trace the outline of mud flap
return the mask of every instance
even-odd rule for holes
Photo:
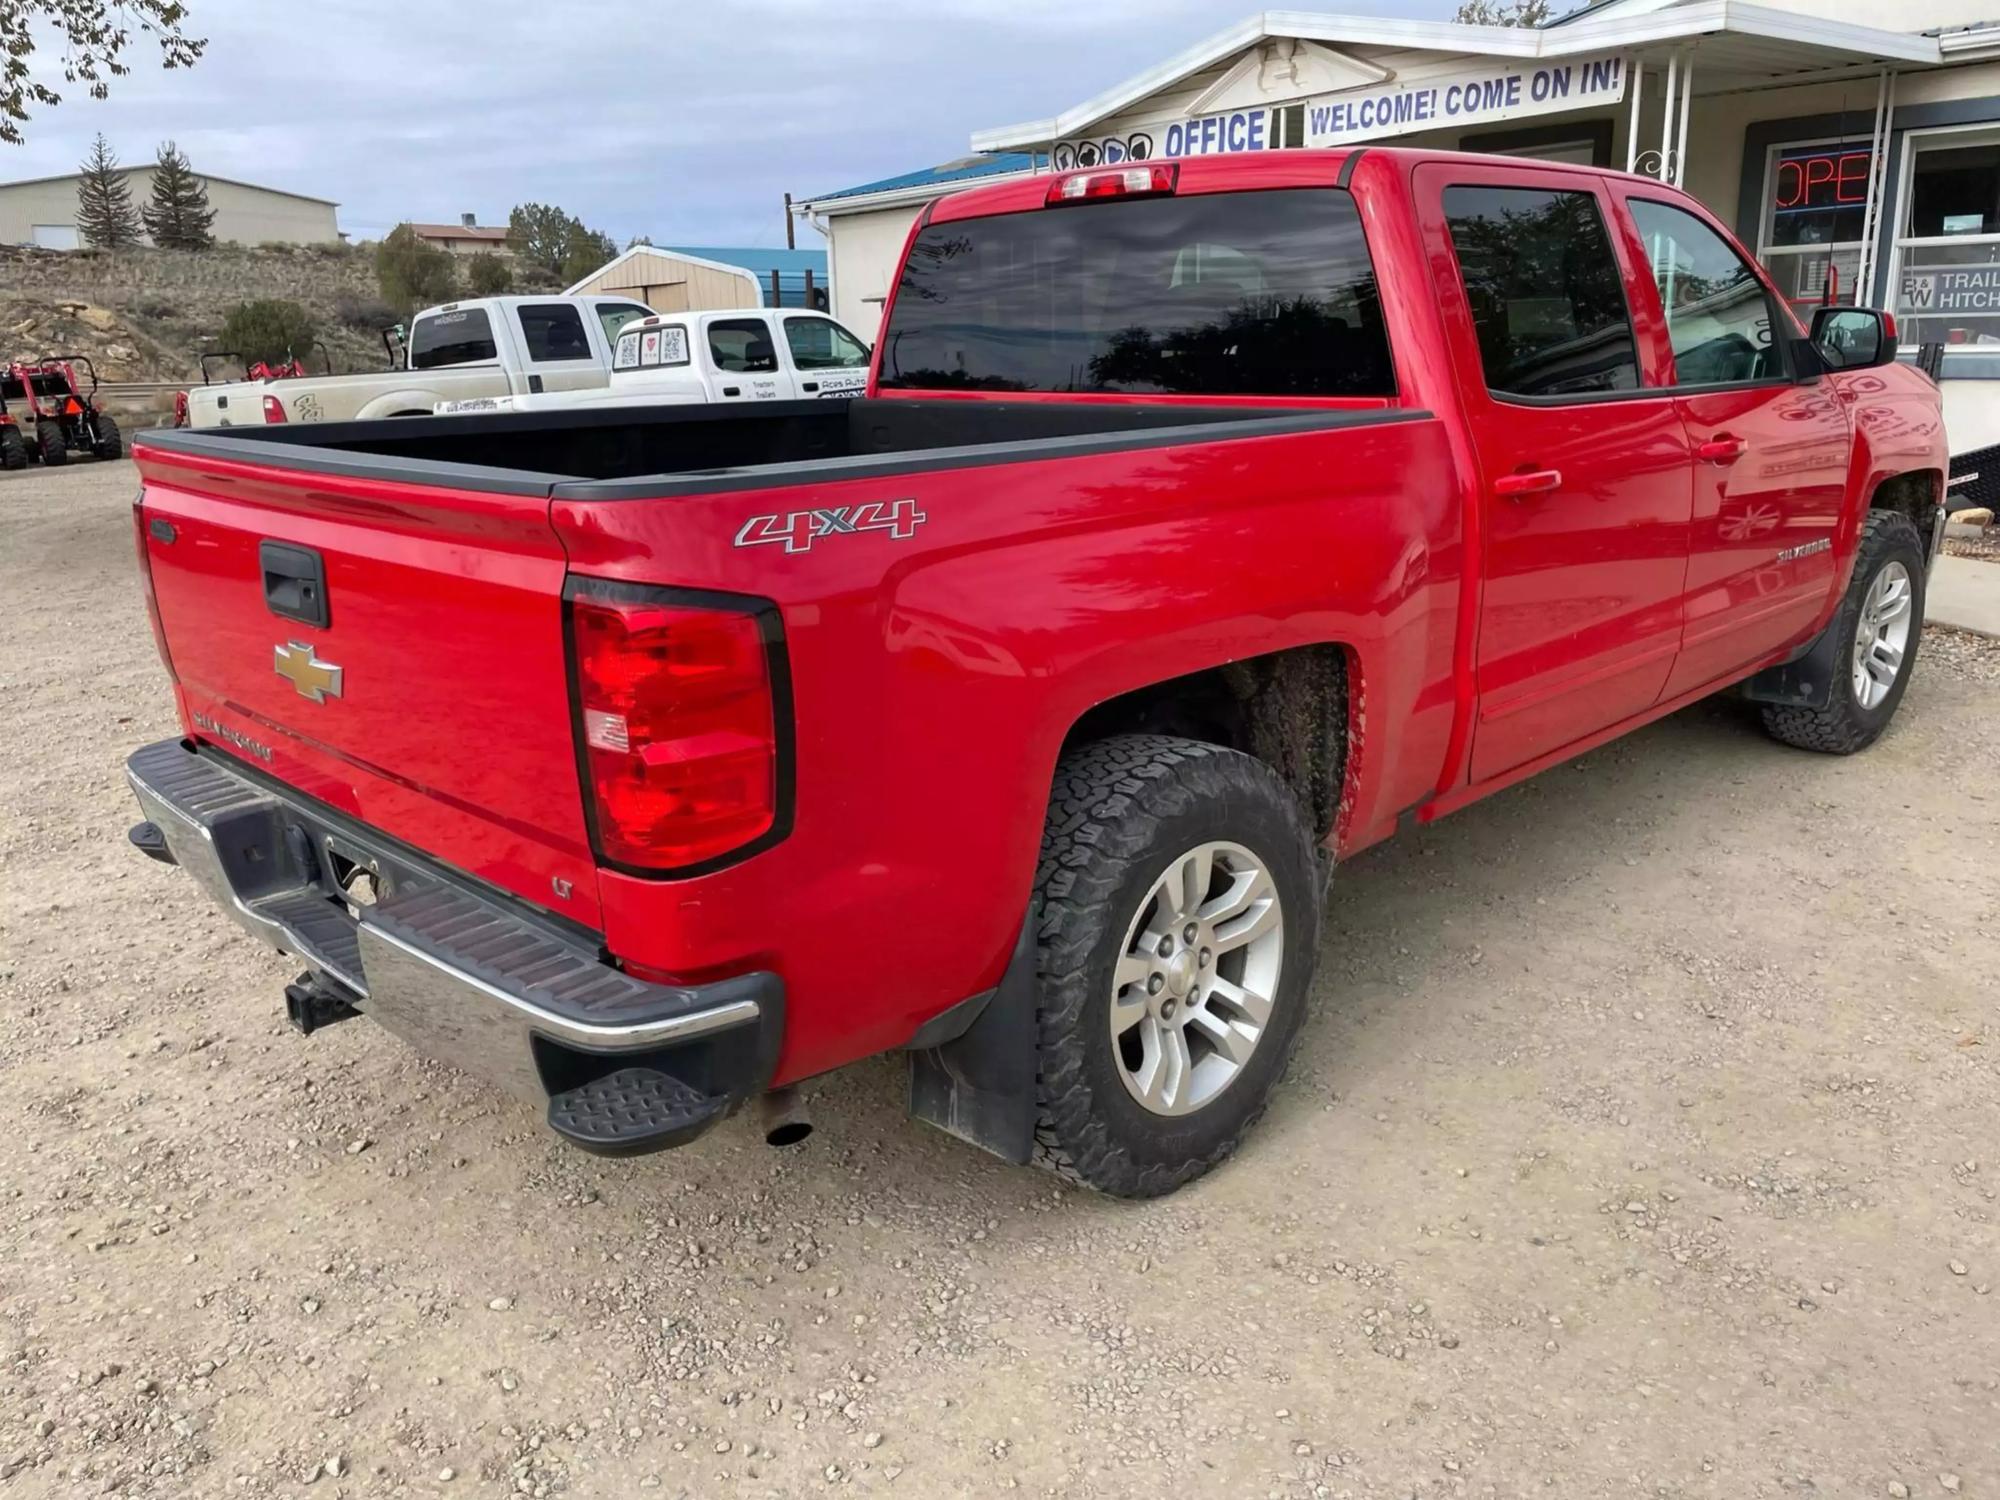
[[[963,1009],[975,1012],[967,1026],[949,1039],[924,1046],[937,1021],[920,1031],[910,1057],[909,1114],[1018,1165],[1030,1161],[1038,1112],[1036,1094],[1036,912],[1030,911],[1002,981],[993,991],[944,1013],[937,1022],[949,1021]]]
[[[1740,684],[1739,695],[1756,702],[1821,709],[1831,704],[1833,686],[1839,679],[1852,637],[1852,620],[1844,603],[1821,633],[1794,659],[1765,669]]]

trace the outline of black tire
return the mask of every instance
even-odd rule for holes
[[[1299,800],[1273,769],[1255,758],[1214,745],[1163,735],[1122,735],[1077,748],[1064,756],[1057,769],[1038,866],[1038,1164],[1078,1183],[1121,1197],[1150,1197],[1172,1191],[1227,1157],[1261,1114],[1295,1047],[1316,956],[1323,890],[1319,852]],[[1283,934],[1270,1018],[1237,1076],[1208,1103],[1177,1117],[1153,1113],[1140,1104],[1123,1080],[1110,1027],[1114,967],[1159,878],[1184,852],[1217,840],[1241,845],[1266,867],[1279,898]]]
[[[123,455],[122,434],[115,420],[108,414],[100,413],[96,419],[97,440],[92,451],[97,458],[105,460],[116,460]]]
[[[0,428],[0,467],[10,471],[24,469],[30,463],[27,442],[17,426],[8,425]]]
[[[1782,743],[1821,753],[1847,755],[1862,750],[1877,740],[1891,722],[1915,668],[1922,634],[1926,583],[1926,548],[1921,534],[1907,517],[1895,511],[1872,510],[1865,519],[1853,575],[1841,605],[1827,628],[1843,643],[1828,705],[1823,708],[1765,705],[1762,718],[1767,732]],[[1878,575],[1893,562],[1902,562],[1912,582],[1911,619],[1908,641],[1898,673],[1886,696],[1872,708],[1864,707],[1856,693],[1850,664],[1864,605]]]
[[[68,459],[68,444],[60,426],[52,422],[44,422],[38,426],[37,443],[40,460],[44,466],[51,468],[63,465]]]

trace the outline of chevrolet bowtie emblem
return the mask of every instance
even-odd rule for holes
[[[311,645],[294,641],[276,646],[274,650],[274,668],[277,674],[291,682],[299,694],[317,703],[324,703],[328,696],[338,697],[342,695],[342,669],[317,658]]]

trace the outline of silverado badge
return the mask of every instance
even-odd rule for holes
[[[320,660],[311,645],[293,641],[274,647],[274,668],[277,673],[291,682],[299,694],[317,703],[324,703],[329,695],[336,697],[342,696],[342,668]]]

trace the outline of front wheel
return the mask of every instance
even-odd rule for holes
[[[1200,742],[1156,735],[1126,735],[1081,747],[1065,755],[1057,770],[1039,866],[1037,1161],[1067,1178],[1118,1196],[1151,1197],[1177,1188],[1227,1157],[1260,1116],[1296,1042],[1316,954],[1321,892],[1315,842],[1296,796],[1271,767],[1245,754]]]
[[[1850,585],[1828,630],[1844,643],[1827,705],[1822,708],[1770,705],[1763,710],[1764,726],[1774,738],[1796,747],[1832,754],[1853,754],[1876,741],[1892,720],[1913,672],[1921,638],[1926,584],[1926,550],[1920,532],[1905,515],[1877,509],[1867,515]]]

